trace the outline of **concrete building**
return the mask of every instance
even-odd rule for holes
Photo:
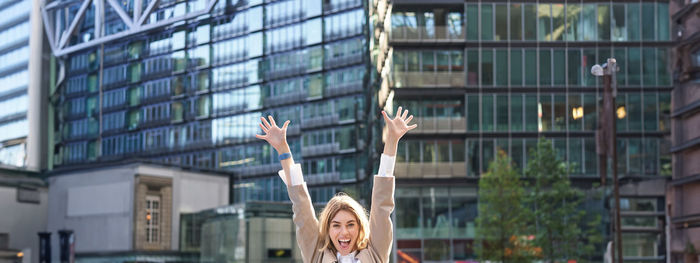
[[[179,253],[180,214],[195,212],[229,204],[229,180],[228,175],[185,170],[180,168],[142,163],[131,163],[90,169],[73,169],[69,171],[55,171],[49,179],[49,219],[47,231],[54,233],[64,229],[72,230],[75,236],[75,246],[76,258],[81,262],[114,262],[151,260],[175,262],[187,262],[192,260],[192,255]],[[54,243],[53,258],[58,259],[57,243]]]
[[[670,251],[674,262],[700,262],[700,162],[700,115],[700,3],[696,1],[684,0],[686,1],[671,1],[672,5],[671,11],[674,28],[674,37],[677,42],[673,53],[674,87],[673,93],[672,128],[673,178],[667,192],[669,217],[672,223],[670,227]]]
[[[46,230],[47,221],[48,193],[47,183],[39,177],[39,173],[2,165],[0,169],[0,210],[2,214],[0,218],[0,262],[21,262],[25,263],[38,262],[39,250],[38,232]],[[18,253],[22,253],[22,258],[17,257]]]

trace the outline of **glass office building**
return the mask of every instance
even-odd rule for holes
[[[26,141],[29,131],[27,113],[29,102],[28,88],[29,84],[29,53],[30,23],[29,18],[32,5],[32,1],[1,1],[0,6],[0,53],[1,64],[0,69],[0,132],[0,164],[21,167],[26,167]]]
[[[570,166],[570,175],[578,186],[599,181],[599,158],[596,152],[595,133],[602,94],[602,80],[590,74],[591,65],[604,63],[607,58],[615,57],[618,63],[617,86],[618,174],[627,182],[670,176],[669,131],[671,76],[669,69],[669,1],[618,2],[614,1],[568,1],[560,3],[535,3],[523,1],[464,2],[438,1],[429,5],[399,0],[392,2],[390,16],[385,23],[392,55],[387,65],[391,73],[383,76],[395,93],[387,105],[405,105],[416,115],[419,128],[412,132],[400,146],[396,168],[398,180],[396,224],[397,262],[450,262],[475,258],[473,250],[477,178],[485,172],[499,150],[507,152],[521,172],[528,160],[528,153],[541,136],[552,140],[560,158]],[[665,249],[663,196],[646,196],[641,192],[638,196],[622,196],[622,221],[625,261],[664,261]],[[608,212],[603,212],[604,222],[609,222]]]
[[[179,166],[230,171],[236,174],[232,202],[239,203],[251,200],[276,201],[288,200],[286,190],[276,174],[280,167],[275,150],[253,136],[261,132],[258,124],[261,116],[273,115],[280,122],[291,120],[288,137],[296,161],[302,163],[315,200],[328,200],[336,191],[365,177],[369,131],[366,126],[368,111],[368,46],[365,2],[357,0],[313,0],[261,1],[217,1],[210,13],[174,23],[162,29],[121,38],[71,53],[65,57],[66,78],[59,88],[60,99],[56,103],[58,123],[55,128],[54,162],[58,169],[138,158],[148,159]],[[147,19],[152,23],[182,16],[199,9],[209,1],[192,0],[188,1],[161,1]],[[84,20],[69,41],[76,45],[95,39],[93,16],[98,8],[93,4],[87,7]],[[116,12],[106,6],[104,17],[104,32],[119,32],[128,30]],[[134,11],[134,1],[120,1],[128,15]],[[80,5],[73,5],[70,10],[77,10]]]

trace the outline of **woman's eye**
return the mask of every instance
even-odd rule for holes
[[[336,228],[340,226],[338,225],[332,225],[332,227]]]
[[[354,227],[356,225],[352,224],[347,225],[350,227]]]

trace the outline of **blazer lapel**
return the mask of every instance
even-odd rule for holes
[[[329,250],[330,249],[325,249],[323,255],[322,263],[337,263],[337,259],[336,255]]]

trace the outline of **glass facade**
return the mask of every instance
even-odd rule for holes
[[[3,1],[0,5],[0,46],[0,60],[2,64],[0,68],[0,130],[4,132],[0,136],[0,164],[21,167],[26,167],[26,140],[28,133],[27,111],[29,104],[28,94],[29,76],[28,70],[29,58],[29,47],[30,27],[29,18],[32,1]]]
[[[107,42],[103,47],[83,49],[66,57],[66,78],[59,88],[60,100],[54,105],[59,115],[55,135],[54,157],[56,168],[140,158],[185,167],[231,171],[236,175],[232,198],[235,203],[258,200],[267,201],[284,201],[288,199],[276,173],[280,168],[275,150],[253,136],[261,132],[258,126],[260,116],[272,115],[279,120],[292,120],[287,135],[296,161],[303,164],[315,201],[324,202],[337,192],[359,181],[358,174],[372,169],[367,167],[367,110],[369,44],[366,39],[368,30],[366,3],[362,1],[283,0],[279,1],[217,1],[210,15],[179,22],[158,31]],[[149,22],[155,22],[200,9],[205,0],[161,1],[149,18]],[[79,43],[93,36],[91,19],[84,19],[71,43]],[[109,28],[119,31],[120,20],[116,13],[107,12],[104,19]],[[134,10],[132,2],[125,1],[125,10],[128,14]],[[93,16],[96,10],[90,5],[86,16]]]
[[[390,80],[394,93],[392,104],[409,107],[419,127],[408,134],[399,146],[395,171],[398,181],[396,206],[397,242],[396,261],[401,262],[451,262],[475,258],[472,248],[474,234],[455,238],[453,205],[456,194],[468,193],[499,151],[506,152],[522,172],[540,136],[551,140],[560,159],[566,163],[574,184],[588,185],[599,180],[599,157],[596,152],[595,136],[602,99],[602,80],[589,73],[592,65],[604,63],[607,58],[615,57],[621,70],[617,74],[618,94],[615,109],[617,126],[618,172],[621,177],[648,178],[670,176],[669,133],[671,75],[668,57],[670,44],[668,1],[646,1],[639,3],[624,3],[613,1],[550,3],[488,1],[479,3],[447,4],[435,6],[393,3],[389,41],[392,48]],[[632,211],[623,216],[625,255],[634,260],[663,261],[663,233],[657,231],[664,220],[656,213],[663,213],[663,208],[638,216]],[[473,228],[477,210],[473,200],[474,209],[465,209],[465,223]],[[408,190],[401,188],[402,182],[415,182],[423,186]],[[436,228],[434,222],[449,222]],[[439,188],[444,184],[453,185],[448,189]],[[458,23],[453,22],[452,17],[460,18]]]

